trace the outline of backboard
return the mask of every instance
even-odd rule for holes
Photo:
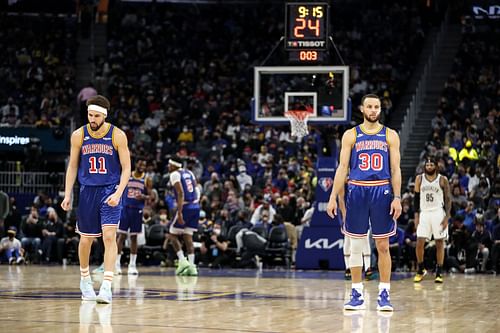
[[[349,122],[351,117],[351,109],[349,97],[349,68],[345,66],[278,66],[274,67],[254,67],[254,80],[253,121],[258,124],[266,124],[273,125],[288,124],[289,120],[285,116],[285,111],[302,110],[308,110],[312,113],[308,120],[309,125],[320,124],[344,124]]]

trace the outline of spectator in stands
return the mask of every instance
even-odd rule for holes
[[[392,257],[394,261],[392,267],[392,271],[400,271],[401,267],[400,265],[405,236],[405,231],[402,229],[398,227],[395,235],[390,237],[389,240],[389,249],[391,256]]]
[[[491,255],[492,259],[491,263],[492,265],[491,273],[495,274],[498,272],[500,255],[500,223],[497,223],[494,227],[493,231],[492,240],[492,252],[491,250],[492,256]]]
[[[487,202],[490,196],[490,190],[488,182],[486,177],[482,176],[480,179],[479,184],[474,187],[472,191],[469,195],[470,200],[474,202],[476,208],[478,208],[485,209],[487,206]]]
[[[242,192],[247,189],[251,188],[253,184],[253,178],[249,175],[246,172],[246,166],[241,164],[238,168],[239,173],[236,177],[236,178],[238,182],[240,191]]]
[[[254,225],[255,225],[263,220],[263,216],[265,212],[268,212],[268,223],[272,223],[276,212],[275,208],[271,205],[271,195],[269,194],[265,194],[262,199],[261,202],[254,211],[251,217],[250,222]]]
[[[57,249],[58,240],[63,237],[64,226],[61,220],[52,206],[47,209],[47,218],[45,222],[42,227],[42,233],[43,237],[42,246],[42,250],[44,257],[44,262],[48,263],[54,259]]]
[[[57,240],[57,253],[58,261],[64,263],[68,258],[71,253],[72,255],[72,259],[76,261],[78,260],[77,251],[78,253],[79,236],[76,232],[76,215],[74,214],[69,217],[68,221],[64,223],[63,228],[63,236]]]
[[[222,268],[226,266],[231,266],[233,262],[233,255],[229,247],[230,243],[228,239],[221,234],[222,226],[217,223],[213,225],[212,229],[207,232],[203,238],[202,236],[201,250],[200,248],[201,256],[200,261],[204,261],[206,265],[207,264],[212,268]]]
[[[475,258],[475,252],[467,253],[468,248],[469,250],[470,234],[468,230],[463,223],[464,219],[462,215],[456,215],[450,228],[450,245],[448,249],[447,264],[450,268],[452,272],[464,272],[466,268],[466,259],[469,258],[468,260],[472,262],[471,257]]]
[[[457,210],[457,214],[463,216],[464,218],[463,222],[465,226],[469,231],[469,233],[471,233],[475,230],[474,221],[477,213],[477,209],[475,209],[474,204],[472,201],[468,201],[466,206],[465,208],[458,211]]]
[[[11,226],[7,231],[8,236],[1,239],[0,242],[0,261],[8,262],[10,264],[20,264],[24,263],[24,249],[23,249],[20,241],[16,238],[15,238],[17,231],[16,227]]]
[[[486,267],[492,245],[492,237],[489,231],[485,229],[484,221],[484,217],[478,214],[475,219],[475,231],[472,233],[470,245],[470,252],[476,254],[475,259],[477,264],[473,266],[478,268],[478,272],[486,272]]]
[[[477,151],[473,146],[472,142],[470,139],[466,141],[465,146],[465,147],[461,149],[458,156],[459,156],[459,161],[462,161],[467,159],[471,161],[475,161],[478,160],[479,156]]]
[[[32,206],[30,213],[21,223],[21,229],[23,237],[21,239],[22,246],[25,250],[28,257],[30,261],[37,263],[39,262],[42,251],[40,248],[41,245],[42,229],[44,222],[39,216],[38,210],[36,206]]]
[[[413,271],[417,269],[416,250],[416,243],[417,239],[416,230],[415,224],[413,220],[410,220],[406,228],[404,235],[404,246],[403,248],[404,258],[403,260],[405,264],[409,269],[409,271]]]

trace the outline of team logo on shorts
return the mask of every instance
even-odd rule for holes
[[[332,187],[333,183],[333,182],[332,178],[328,177],[322,177],[324,178],[320,178],[318,182],[320,186],[324,192],[328,192],[328,190]]]

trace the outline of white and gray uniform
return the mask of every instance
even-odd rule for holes
[[[440,184],[440,178],[443,176],[439,175],[432,182],[428,181],[425,174],[422,174],[421,178],[420,193],[420,211],[419,224],[417,228],[417,237],[431,239],[431,236],[434,236],[434,239],[448,239],[448,229],[443,230],[441,223],[446,215],[444,207],[444,192]]]

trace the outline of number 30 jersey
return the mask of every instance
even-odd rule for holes
[[[354,128],[355,130],[356,140],[354,145],[351,150],[349,180],[360,181],[390,180],[391,176],[389,154],[389,146],[387,142],[388,129],[384,125],[378,133],[366,133],[359,125]]]
[[[441,209],[443,209],[444,205],[444,195],[443,190],[440,185],[440,181],[441,175],[439,175],[431,182],[427,180],[427,179],[424,173],[421,177],[420,194],[420,211],[431,211]]]
[[[115,147],[113,137],[115,127],[109,123],[102,126],[108,126],[108,130],[102,137],[97,137],[90,131],[90,125],[83,126],[82,133],[83,131],[78,174],[78,180],[81,185],[94,186],[102,186],[120,183],[121,171],[121,164],[119,158],[118,152]]]

